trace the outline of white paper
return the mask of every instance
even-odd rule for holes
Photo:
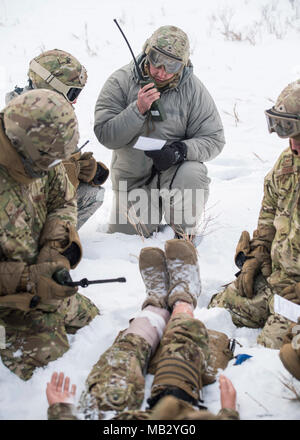
[[[300,318],[300,305],[298,305],[282,297],[275,293],[274,298],[274,309],[275,313],[277,313],[294,322],[297,322],[298,318],[299,316]]]
[[[166,140],[157,139],[146,137],[140,136],[137,141],[133,148],[141,150],[146,151],[160,150],[165,144]]]

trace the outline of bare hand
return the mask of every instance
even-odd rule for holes
[[[219,380],[220,391],[221,407],[223,409],[228,408],[226,409],[231,409],[236,410],[236,391],[232,383],[228,378],[223,375],[220,375]]]
[[[160,92],[154,87],[154,83],[151,83],[147,84],[139,90],[138,95],[137,105],[140,113],[145,114],[150,108],[153,102],[159,99],[160,95]]]
[[[46,394],[49,405],[52,405],[56,403],[74,403],[75,399],[76,390],[76,386],[77,385],[73,384],[69,392],[70,382],[69,376],[64,379],[64,373],[62,372],[60,373],[54,372],[51,378],[51,382],[47,384]]]

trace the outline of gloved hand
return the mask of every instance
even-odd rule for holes
[[[93,157],[93,153],[91,152],[86,152],[81,155],[79,161],[78,159],[79,167],[79,172],[78,176],[79,180],[89,183],[94,177],[96,173],[97,169],[97,163],[95,159]]]
[[[71,156],[69,160],[63,161],[64,166],[68,175],[68,177],[71,182],[76,189],[81,181],[96,186],[102,185],[106,180],[109,174],[108,168],[101,162],[96,162],[93,156],[93,152],[86,152],[81,155],[80,151],[75,153]]]
[[[244,263],[246,259],[246,254],[247,256],[250,252],[250,236],[248,231],[243,231],[241,234],[239,241],[237,245],[234,259],[236,266],[240,269],[242,268]]]
[[[51,262],[61,263],[64,267],[68,268],[68,264],[64,257],[68,260],[71,268],[75,268],[80,262],[82,255],[82,247],[78,233],[75,227],[68,222],[63,221],[59,219],[51,219],[45,223],[42,233],[39,240],[39,244],[41,248],[40,254],[36,263]]]
[[[90,183],[94,186],[99,186],[103,184],[107,179],[109,174],[109,169],[101,162],[97,162],[97,169],[95,174],[94,177]]]
[[[37,260],[37,264],[48,262],[53,262],[60,265],[68,270],[70,270],[70,261],[63,255],[57,250],[48,243],[47,242],[42,248],[39,253]]]
[[[54,299],[57,300],[62,300],[67,297],[74,295],[78,291],[78,287],[63,286],[54,281],[53,276],[58,270],[64,268],[62,265],[52,262],[44,263],[26,266],[21,276],[17,291],[29,292],[38,296],[41,302]]]
[[[254,294],[253,287],[255,277],[261,272],[263,276],[268,277],[272,271],[272,265],[269,250],[263,245],[257,243],[261,242],[259,238],[259,230],[256,230],[253,235],[255,237],[251,240],[248,231],[243,231],[236,248],[235,259],[236,264],[242,270],[237,274],[238,277],[235,283],[238,290],[239,295],[248,298],[252,298]]]
[[[145,152],[146,156],[152,158],[154,166],[158,171],[162,171],[166,170],[172,166],[180,163],[184,161],[186,157],[187,153],[187,147],[185,143],[180,141],[177,141],[165,146],[160,150],[148,151]]]
[[[300,304],[300,283],[295,283],[283,289],[283,290],[280,294],[282,297],[296,304]]]
[[[81,151],[74,153],[68,160],[64,160],[63,163],[66,173],[69,179],[73,186],[77,189],[80,182],[78,177],[80,170],[79,160],[81,155]]]
[[[246,260],[236,281],[236,286],[240,295],[244,297],[251,298],[253,297],[254,293],[253,287],[255,278],[260,272],[267,278],[271,273],[271,261],[270,257],[268,253],[263,246],[259,246],[248,255]]]
[[[101,162],[97,162],[93,157],[93,152],[87,152],[82,154],[79,160],[80,171],[78,177],[81,181],[92,184],[94,186],[98,186],[103,184],[106,180],[109,174],[108,168]]]

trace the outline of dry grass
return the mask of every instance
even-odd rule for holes
[[[286,389],[290,391],[291,395],[291,397],[282,397],[289,400],[296,401],[300,402],[300,388],[295,386],[292,380],[289,379],[283,375],[281,375],[281,377],[279,379]]]
[[[177,225],[170,225],[174,231],[179,237],[184,239],[193,243],[194,237],[197,237],[201,241],[202,238],[209,235],[214,232],[218,229],[216,220],[218,216],[210,214],[209,212],[213,207],[205,209],[201,218],[194,228],[192,233],[188,233],[183,230],[183,228]]]
[[[90,46],[88,36],[88,26],[86,22],[85,24],[85,40],[86,50],[89,56],[96,56],[98,55],[97,52],[93,51]]]
[[[146,225],[140,221],[138,219],[135,208],[133,204],[131,204],[130,210],[130,214],[127,210],[124,211],[128,221],[136,231],[137,235],[139,235],[143,241],[151,235]]]
[[[233,112],[231,113],[224,110],[223,109],[224,114],[226,114],[234,118],[236,127],[241,121],[238,114],[237,109],[237,104],[236,101],[233,107]]]
[[[236,11],[230,7],[226,6],[222,8],[208,17],[209,29],[210,36],[212,33],[213,28],[220,33],[226,41],[243,42],[247,42],[254,46],[261,40],[264,33],[272,34],[277,39],[284,39],[289,29],[293,29],[299,32],[300,4],[298,0],[290,0],[290,11],[287,17],[282,14],[281,3],[279,0],[273,0],[268,4],[262,5],[259,11],[260,15],[247,26],[242,28],[239,27],[239,22],[235,19]]]

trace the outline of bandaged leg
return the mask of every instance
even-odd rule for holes
[[[88,411],[94,411],[96,406],[98,411],[103,411],[114,410],[119,412],[125,409],[132,410],[139,409],[144,399],[144,386],[145,382],[144,377],[152,351],[154,351],[164,330],[169,314],[167,310],[148,306],[141,312],[139,316],[131,321],[128,329],[120,333],[111,347],[101,356],[99,360],[94,366],[86,381],[87,387],[87,393],[84,393],[81,399],[82,403],[82,407],[87,406],[87,402],[91,402]]]
[[[151,347],[152,354],[155,353],[157,347],[161,339],[170,316],[170,314],[167,310],[152,306],[147,306],[137,315],[135,319],[132,320],[128,329],[124,331],[124,336],[131,333],[139,336],[143,338],[148,342]]]

